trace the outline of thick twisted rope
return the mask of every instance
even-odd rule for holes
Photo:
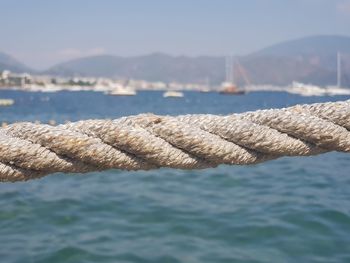
[[[29,123],[16,123],[0,129],[0,181],[22,181],[41,177],[55,172],[80,173],[109,169],[144,170],[166,167],[185,169],[198,169],[214,167],[220,164],[254,164],[284,156],[308,156],[330,151],[350,152],[350,101],[301,105],[279,109],[262,110],[225,116],[206,115],[159,116],[151,114],[144,114],[111,120],[86,120],[57,126]]]

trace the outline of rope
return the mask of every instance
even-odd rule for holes
[[[309,156],[331,151],[350,152],[350,100],[341,102],[320,103],[308,105],[299,105],[287,108],[263,110],[225,116],[205,115],[160,116],[151,114],[144,114],[111,120],[86,120],[55,126],[25,122],[12,124],[0,129],[0,181],[22,181],[42,177],[54,172],[73,173],[82,173],[109,169],[146,170],[167,167],[183,169],[202,169],[222,164],[239,165],[254,164],[286,156]]]

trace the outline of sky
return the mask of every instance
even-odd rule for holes
[[[55,0],[0,0],[0,51],[11,55],[27,65],[36,69],[45,69],[57,63],[80,57],[104,54],[111,54],[121,56],[133,56],[157,52],[162,52],[174,55],[223,55],[227,54],[244,55],[275,43],[312,35],[343,35],[350,36],[350,0]]]

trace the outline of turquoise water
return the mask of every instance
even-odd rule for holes
[[[82,175],[70,175],[56,174],[45,178],[24,183],[0,183],[0,262],[350,262],[350,155],[342,153],[329,153],[320,156],[301,158],[284,158],[253,166],[221,166],[217,168],[198,171],[187,171],[166,169],[144,172],[125,172],[116,170]],[[151,112],[167,114],[194,113],[211,113],[220,114],[318,101],[344,100],[350,97],[319,97],[307,98],[281,93],[254,93],[239,97],[213,94],[188,93],[181,100],[163,99],[158,92],[142,93],[135,97],[113,97],[87,92],[73,93],[63,92],[51,94],[2,91],[0,97],[15,98],[17,103],[11,108],[1,108],[1,121],[37,120],[46,121],[53,119],[59,122],[78,119],[115,117],[142,112]]]

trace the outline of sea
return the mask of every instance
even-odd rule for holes
[[[140,262],[179,263],[220,262],[224,263],[239,262],[350,262],[350,154],[333,152],[311,157],[287,157],[251,166],[222,166],[204,170],[188,170],[165,169],[132,172],[116,170],[83,174],[54,174],[38,180],[14,183],[0,183],[0,262],[10,263],[69,262]],[[279,92],[255,92],[240,96],[226,96],[214,93],[185,92],[184,98],[162,98],[162,92],[140,92],[135,96],[126,97],[110,96],[94,92],[77,92],[37,93],[1,90],[0,98],[13,98],[15,102],[14,106],[0,108],[0,122],[37,121],[46,123],[52,120],[58,123],[87,119],[114,118],[142,113],[149,113],[173,115],[192,113],[228,114],[260,109],[277,108],[306,103],[347,100],[350,96],[306,97]]]

